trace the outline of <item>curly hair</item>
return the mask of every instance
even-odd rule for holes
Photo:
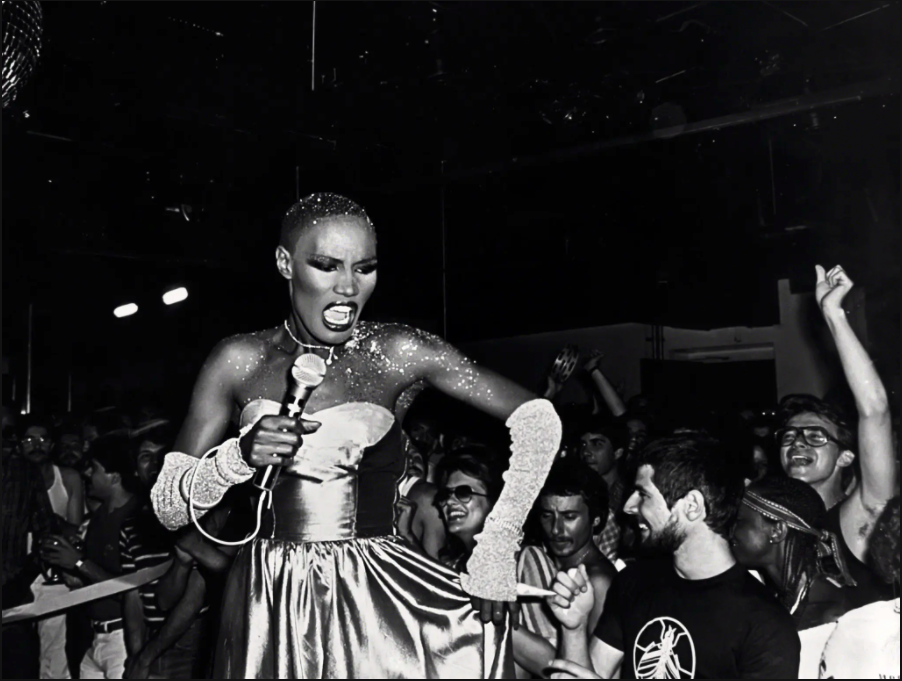
[[[886,582],[899,585],[900,579],[900,497],[896,496],[887,503],[876,524],[871,538],[869,550],[871,561],[877,572]]]

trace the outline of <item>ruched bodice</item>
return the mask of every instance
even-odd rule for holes
[[[400,439],[400,427],[390,411],[378,405],[364,402],[354,402],[335,406],[304,416],[323,424],[317,432],[304,436],[304,442],[291,463],[284,467],[274,488],[272,509],[266,516],[260,537],[301,542],[331,541],[355,538],[392,535],[397,485],[405,466]],[[278,402],[261,399],[248,403],[241,413],[240,424],[243,430],[264,416],[278,414],[280,407]]]

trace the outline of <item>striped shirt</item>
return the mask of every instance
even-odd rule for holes
[[[133,573],[143,569],[157,566],[175,557],[174,546],[175,535],[164,528],[158,521],[151,508],[146,507],[122,526],[120,534],[120,551],[123,574]],[[156,602],[156,587],[160,580],[158,579],[139,587],[145,622],[153,628],[161,626],[165,622],[167,614],[158,608]],[[197,615],[205,614],[210,609],[206,602]],[[198,570],[196,562],[192,569]]]
[[[554,582],[557,570],[551,559],[541,547],[535,546],[525,546],[520,553],[518,560],[518,580],[525,584],[549,590]],[[527,630],[547,640],[556,648],[558,641],[559,625],[544,600],[535,598],[523,599],[521,606],[524,626]]]
[[[153,567],[164,563],[174,556],[173,538],[158,521],[150,509],[145,508],[122,525],[120,533],[120,554],[123,574],[133,573],[143,569]],[[167,615],[156,606],[155,590],[159,579],[139,587],[139,593],[143,608],[145,621],[152,626],[162,625]]]

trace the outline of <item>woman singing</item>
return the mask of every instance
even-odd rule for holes
[[[497,374],[475,364],[440,338],[403,325],[360,322],[361,313],[376,284],[376,234],[366,212],[351,200],[332,194],[313,194],[294,205],[285,216],[276,255],[277,272],[288,282],[291,306],[288,318],[277,328],[233,337],[218,343],[200,372],[184,426],[152,492],[156,513],[171,530],[189,523],[187,500],[194,475],[194,509],[209,509],[230,487],[250,479],[258,467],[282,466],[259,536],[241,549],[232,569],[225,595],[214,673],[215,678],[499,678],[513,676],[509,624],[504,603],[516,600],[516,553],[522,525],[555,456],[560,440],[560,422],[550,404]],[[406,393],[426,384],[507,422],[514,445],[505,487],[468,562],[468,574],[459,575],[409,547],[392,528],[397,487],[405,468],[398,415]],[[278,415],[295,358],[313,352],[327,361],[327,373],[306,404],[306,420]],[[232,418],[241,426],[241,437],[222,442]],[[216,452],[198,464],[198,459],[215,447]],[[481,617],[474,611],[471,596],[481,608]]]

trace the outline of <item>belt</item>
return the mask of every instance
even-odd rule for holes
[[[123,629],[124,624],[122,618],[108,621],[101,621],[93,620],[91,622],[94,633],[99,633],[108,634]]]

